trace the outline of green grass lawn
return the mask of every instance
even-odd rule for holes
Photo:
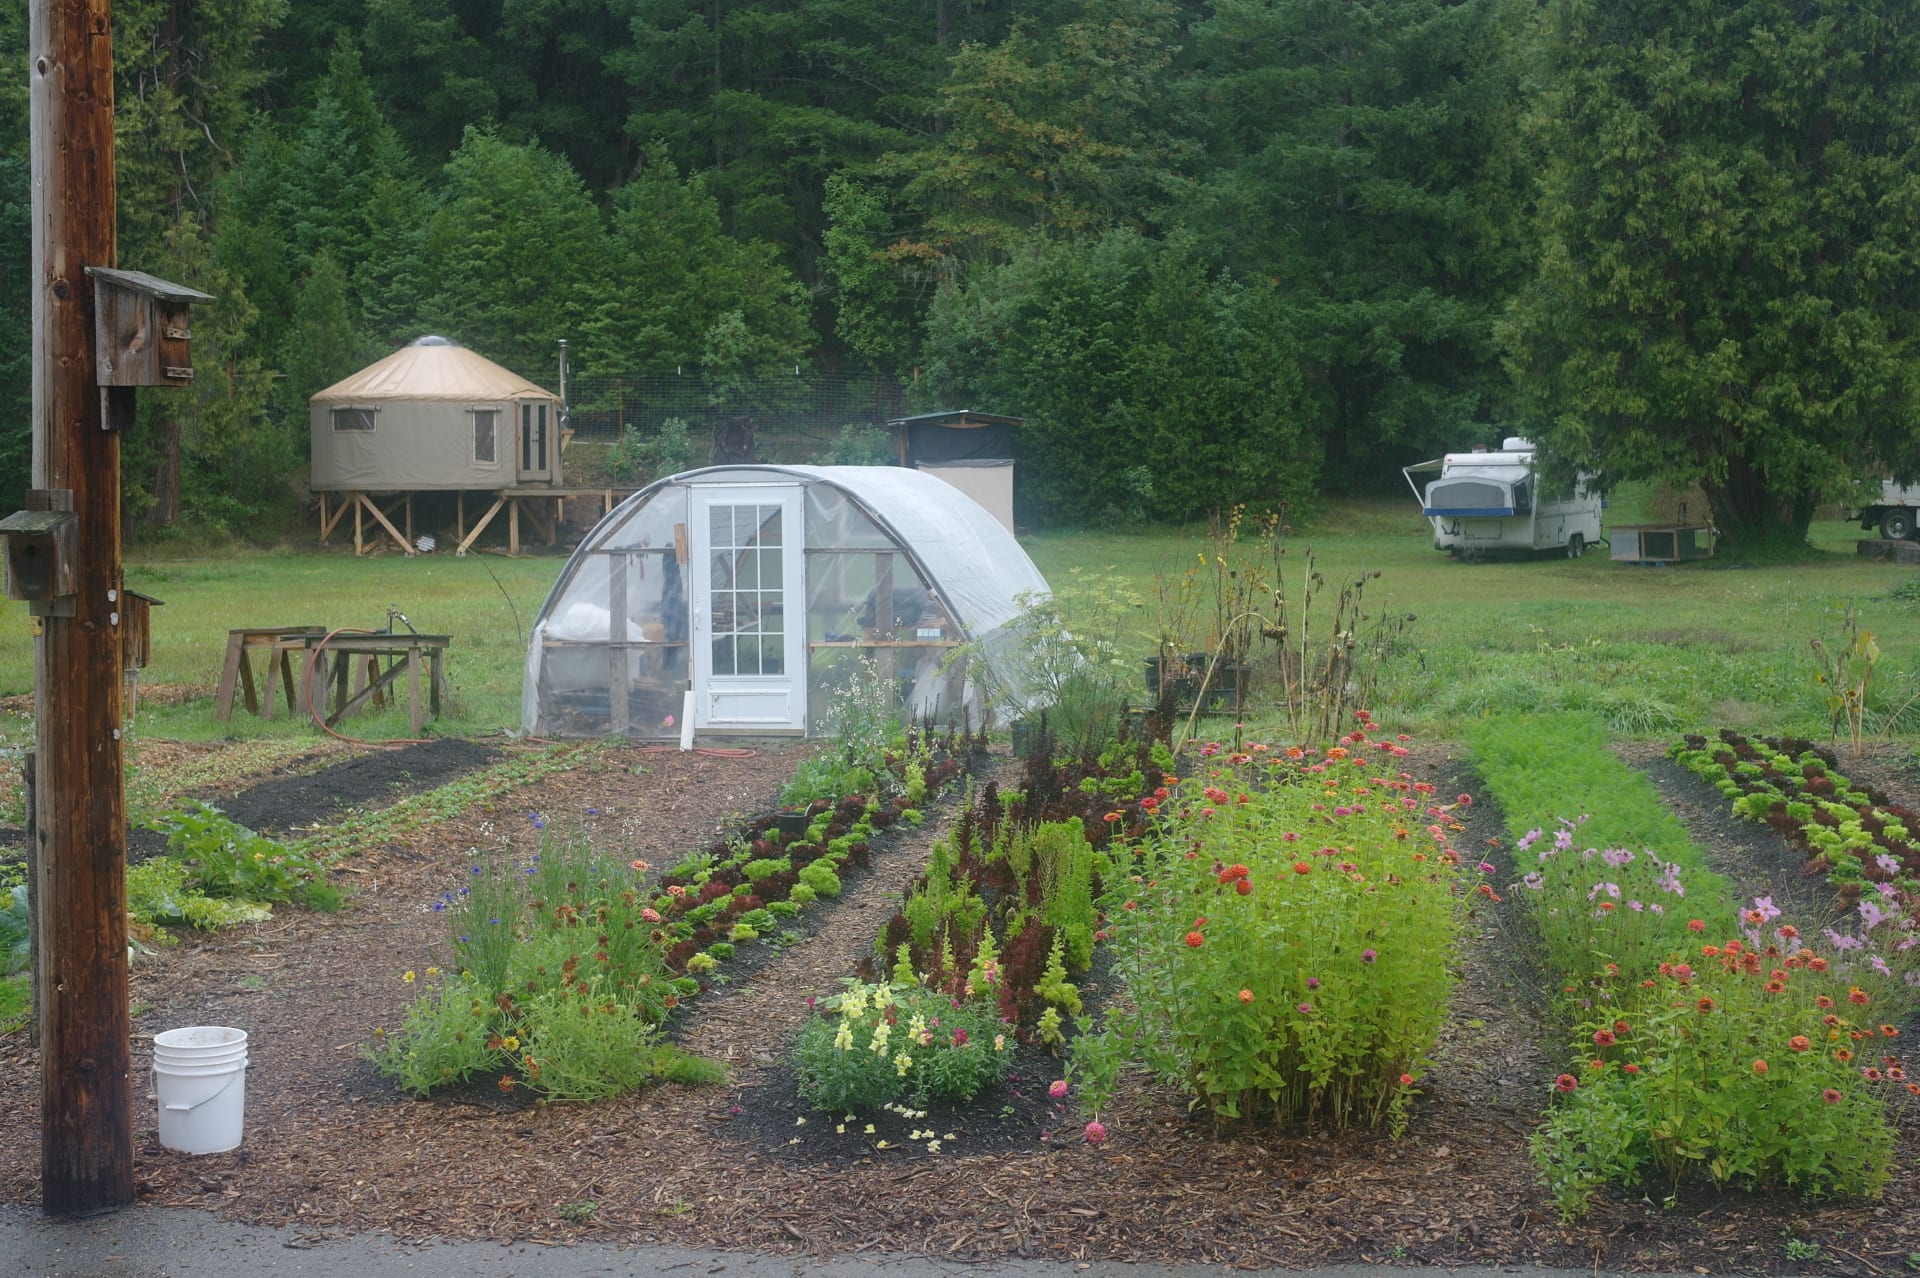
[[[1725,725],[1826,735],[1828,719],[1810,644],[1817,637],[1836,643],[1848,600],[1882,649],[1868,703],[1884,716],[1920,689],[1920,571],[1854,556],[1858,527],[1830,519],[1813,525],[1813,552],[1799,562],[1754,567],[1729,558],[1671,567],[1615,564],[1601,545],[1579,561],[1553,557],[1468,564],[1433,549],[1426,523],[1408,500],[1335,504],[1312,524],[1287,537],[1288,592],[1298,600],[1308,548],[1329,584],[1319,598],[1329,602],[1340,583],[1370,569],[1382,574],[1366,586],[1366,609],[1417,616],[1384,670],[1381,718],[1448,737],[1475,716],[1544,709],[1593,710],[1621,737],[1653,737]],[[1115,568],[1140,584],[1143,629],[1156,628],[1155,574],[1178,574],[1204,544],[1202,529],[1188,535],[1044,533],[1023,539],[1041,569],[1057,586],[1075,568]],[[1636,522],[1642,514],[1633,493],[1607,511],[1607,524]],[[1896,728],[1920,727],[1920,715],[1909,709]]]
[[[236,551],[205,559],[128,559],[127,586],[165,602],[152,613],[152,663],[140,676],[142,686],[187,684],[206,688],[206,695],[177,706],[142,701],[137,729],[141,734],[190,740],[313,733],[313,725],[290,722],[284,711],[270,721],[238,711],[227,724],[214,720],[212,690],[218,679],[230,627],[307,626],[385,628],[388,606],[396,607],[420,632],[452,635],[444,663],[454,705],[432,730],[447,734],[474,734],[517,724],[527,632],[565,560],[557,556],[510,558],[494,555],[355,558],[351,554]],[[7,601],[0,625],[10,637],[0,648],[0,697],[32,691],[32,648],[25,605]],[[409,728],[403,708],[353,717],[342,728],[373,739],[405,736]]]
[[[1297,600],[1309,548],[1329,583],[1320,596],[1317,626],[1340,583],[1371,570],[1366,609],[1416,615],[1384,667],[1377,713],[1386,721],[1450,737],[1470,718],[1524,710],[1591,710],[1620,736],[1651,737],[1721,725],[1825,734],[1827,719],[1809,641],[1836,641],[1849,599],[1882,648],[1871,703],[1882,715],[1919,688],[1920,572],[1853,556],[1859,529],[1834,519],[1815,523],[1814,552],[1799,562],[1753,566],[1726,559],[1665,569],[1614,564],[1600,546],[1584,558],[1462,564],[1435,550],[1410,495],[1404,500],[1336,503],[1287,538],[1288,587]],[[214,721],[212,695],[230,626],[382,627],[393,605],[420,630],[454,636],[446,658],[454,705],[429,731],[475,735],[517,725],[526,632],[565,560],[559,557],[436,556],[357,559],[343,553],[242,552],[201,559],[129,558],[127,585],[165,601],[153,619],[153,660],[142,685],[193,685],[206,693],[175,706],[142,701],[137,731],[163,738],[298,737],[316,732],[310,724],[237,713],[229,723]],[[1144,657],[1158,628],[1156,576],[1177,576],[1205,545],[1204,530],[1134,532],[1041,532],[1022,539],[1043,571],[1059,586],[1075,568],[1117,572],[1136,584],[1135,638]],[[0,616],[0,697],[32,690],[32,647],[24,604],[6,602]],[[407,735],[403,709],[354,717],[344,728],[377,740]],[[0,748],[30,740],[27,723],[0,719]],[[1631,522],[1640,513],[1630,495],[1608,511],[1608,522]]]

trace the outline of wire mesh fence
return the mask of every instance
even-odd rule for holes
[[[878,426],[909,413],[908,389],[890,378],[859,374],[802,372],[798,375],[751,380],[727,379],[720,381],[696,373],[581,377],[568,382],[569,425],[581,441],[613,442],[630,428],[651,438],[669,418],[683,421],[700,454],[749,451],[756,461],[813,462],[849,425]]]

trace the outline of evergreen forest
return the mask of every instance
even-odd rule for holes
[[[301,521],[310,394],[417,336],[437,332],[548,386],[561,339],[581,380],[692,375],[713,404],[777,413],[758,389],[784,375],[857,374],[893,386],[914,410],[962,406],[1019,416],[1023,518],[1053,525],[1189,519],[1236,503],[1309,505],[1317,495],[1403,491],[1400,464],[1524,434],[1604,486],[1644,479],[1704,490],[1723,532],[1741,542],[1799,541],[1818,503],[1845,499],[1866,478],[1920,479],[1920,12],[1906,0],[115,0],[119,262],[214,294],[196,310],[192,389],[146,395],[124,446],[127,532],[254,535]],[[0,1],[0,236],[0,511],[16,508],[30,480],[29,0]]]

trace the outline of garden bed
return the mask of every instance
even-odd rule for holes
[[[1520,920],[1485,904],[1473,918],[1448,1027],[1402,1140],[1364,1131],[1215,1136],[1175,1095],[1131,1085],[1103,1116],[1112,1138],[1090,1147],[1044,1093],[1058,1066],[1040,1053],[1015,1062],[1017,1097],[990,1091],[971,1109],[898,1121],[901,1128],[956,1133],[937,1155],[870,1115],[850,1134],[799,1108],[780,1060],[812,993],[825,995],[866,953],[945,821],[903,832],[839,901],[809,910],[809,935],[688,1008],[682,1044],[730,1065],[727,1087],[669,1086],[592,1105],[533,1105],[518,1097],[405,1100],[358,1055],[373,1027],[394,1025],[412,993],[399,974],[444,960],[426,907],[478,853],[506,844],[524,857],[537,845],[532,815],[589,821],[615,854],[667,864],[744,816],[767,812],[804,746],[734,760],[613,748],[347,862],[352,908],[335,916],[283,909],[261,926],[186,940],[135,967],[136,1071],[146,1070],[146,1035],[181,1024],[237,1024],[252,1034],[246,1144],[236,1153],[189,1158],[158,1147],[142,1076],[136,1084],[136,1174],[142,1203],[202,1207],[316,1236],[371,1229],[401,1236],[650,1241],[825,1254],[874,1247],[969,1260],[1010,1256],[1298,1266],[1332,1260],[1544,1264],[1719,1272],[1900,1273],[1920,1246],[1920,1129],[1905,1111],[1895,1180],[1881,1204],[1829,1204],[1688,1189],[1673,1206],[1604,1193],[1581,1226],[1563,1227],[1525,1152],[1562,1061]],[[1818,891],[1797,872],[1802,857],[1763,827],[1733,817],[1716,791],[1650,752],[1634,755],[1724,874],[1751,892]],[[0,1040],[0,1198],[37,1201],[37,1062],[22,1034]],[[1510,876],[1499,812],[1482,802],[1467,811],[1457,846],[1486,848],[1504,880]],[[1446,793],[1477,788],[1458,766],[1427,760],[1425,775]],[[1873,781],[1911,804],[1920,787],[1909,775],[1879,769]],[[1787,1241],[1818,1248],[1817,1259],[1789,1261]]]

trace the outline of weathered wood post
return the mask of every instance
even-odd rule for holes
[[[43,1212],[64,1215],[114,1209],[133,1200],[129,1003],[125,892],[126,828],[122,745],[120,439],[107,423],[106,394],[97,382],[92,288],[84,268],[114,264],[116,202],[110,0],[31,0],[29,27],[33,237],[33,509],[72,512],[71,562],[57,578],[70,592],[31,604],[42,628],[35,649],[36,763],[34,893],[38,903],[37,985],[41,1051]]]

